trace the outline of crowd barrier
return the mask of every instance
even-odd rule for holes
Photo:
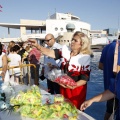
[[[28,68],[25,70],[27,70],[28,78],[27,78],[29,83],[27,84],[31,84],[31,79],[30,81],[31,77],[30,67],[34,67],[34,71],[33,75],[35,73],[34,83],[37,84],[36,71],[36,66],[33,64],[22,64],[19,66],[14,66],[6,68],[9,70],[12,70],[12,75],[16,74],[14,72],[15,67],[16,68],[20,68],[20,84],[24,84],[23,79],[24,75],[23,70],[24,68]],[[2,68],[0,68],[0,71],[2,71]]]

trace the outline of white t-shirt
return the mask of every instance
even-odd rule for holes
[[[21,56],[17,54],[10,53],[8,56],[8,59],[11,61],[7,64],[11,67],[12,66],[19,66],[19,62],[21,61]]]
[[[0,67],[2,67],[2,57],[6,54],[2,52],[2,54],[0,56]]]
[[[11,61],[7,64],[11,67],[12,66],[19,66],[19,62],[21,61],[21,56],[17,54],[10,53],[8,56],[8,59]],[[17,76],[21,75],[20,74],[20,68],[15,68],[12,70],[11,68],[9,71],[10,76],[11,75],[15,74]]]

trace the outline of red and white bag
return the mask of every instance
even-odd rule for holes
[[[53,81],[56,82],[60,84],[72,86],[76,86],[77,85],[75,81],[70,77],[68,75],[64,74],[65,75],[62,75],[58,77]]]

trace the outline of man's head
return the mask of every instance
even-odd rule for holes
[[[55,38],[54,38],[53,34],[49,34],[51,33],[47,34],[45,37],[45,41],[44,39],[45,44],[46,44],[50,47],[52,47],[55,42]]]

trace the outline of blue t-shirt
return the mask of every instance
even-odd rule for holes
[[[104,67],[103,68],[104,83],[104,88],[105,90],[109,88],[110,80],[110,78],[114,78],[113,67],[114,58],[114,54],[116,42],[114,39],[114,41],[106,46],[105,47],[102,52],[100,60],[101,64],[102,62]]]

